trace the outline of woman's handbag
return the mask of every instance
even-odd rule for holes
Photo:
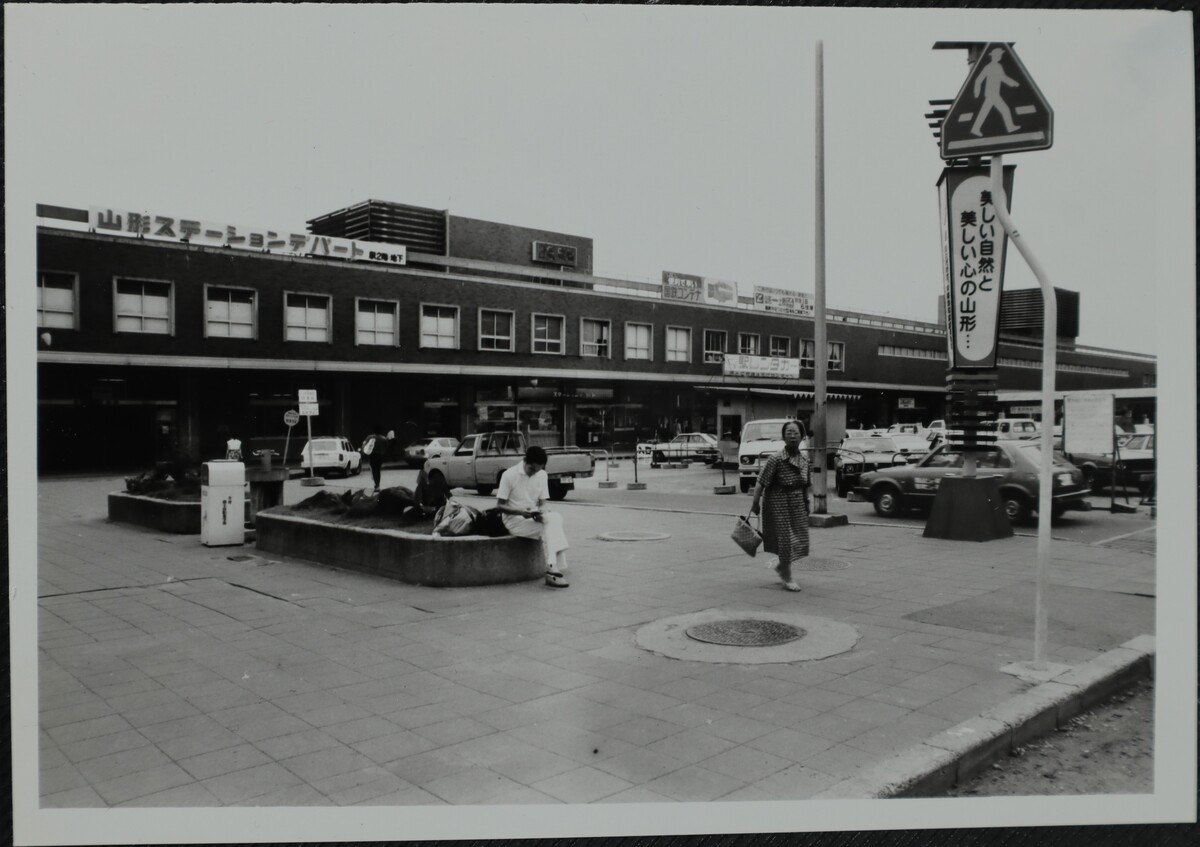
[[[746,553],[752,557],[756,555],[758,547],[763,543],[762,535],[750,522],[748,516],[739,516],[731,536],[735,543]]]

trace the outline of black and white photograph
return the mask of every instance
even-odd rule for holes
[[[1186,823],[1196,819],[1196,282],[1194,46],[1190,11],[635,5],[19,4],[5,5],[6,380],[14,842],[21,845],[475,839]]]

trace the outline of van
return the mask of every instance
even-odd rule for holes
[[[791,420],[799,424],[801,431],[801,449],[809,449],[808,434],[803,423],[792,418],[777,418],[751,421],[743,426],[738,453],[739,485],[742,493],[748,493],[756,483],[762,465],[768,457],[784,449],[784,442],[781,436],[783,425]]]
[[[996,436],[998,440],[1026,440],[1038,437],[1041,432],[1037,421],[1027,418],[1001,418],[996,421]]]

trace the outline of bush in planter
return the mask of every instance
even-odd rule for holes
[[[127,493],[167,500],[180,501],[200,501],[200,484],[199,475],[190,472],[179,463],[169,473],[160,466],[167,463],[161,463],[152,471],[148,471],[125,479]]]

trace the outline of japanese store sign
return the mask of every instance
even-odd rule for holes
[[[1000,305],[1007,238],[998,219],[993,201],[989,171],[985,168],[946,168],[938,183],[942,226],[943,272],[946,308],[949,368],[996,368]],[[1004,176],[1005,191],[1010,205],[1015,166],[1006,166]]]
[[[754,289],[754,309],[765,311],[813,317],[815,313],[814,299],[812,294],[756,285]]]
[[[562,266],[577,267],[577,250],[574,246],[562,245],[539,241],[533,241],[532,246],[532,260]]]
[[[402,245],[378,243],[264,228],[232,225],[146,212],[137,212],[109,207],[90,207],[89,212],[89,227],[98,232],[219,247],[225,247],[288,255],[324,257],[402,265],[407,264],[406,247]]]
[[[662,271],[663,298],[715,305],[737,306],[737,283],[728,281],[668,271]]]
[[[756,356],[741,354],[725,354],[724,361],[723,376],[767,377],[789,379],[799,379],[800,362],[798,358]]]

